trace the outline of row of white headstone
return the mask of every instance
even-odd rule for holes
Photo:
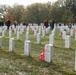
[[[44,27],[42,26],[36,26],[38,27],[34,26],[30,26],[30,27],[34,33],[34,36],[37,36],[37,33],[43,34],[41,35],[44,37],[46,33],[47,35],[50,30],[50,27],[46,28],[45,29],[45,25]]]
[[[65,47],[68,48],[70,47],[70,36],[66,36],[66,31],[63,31],[63,36],[62,37],[63,37],[63,39],[65,39]],[[53,34],[51,34],[49,39],[50,39],[49,42],[51,44],[53,45],[54,42],[53,38],[54,39],[55,30],[52,31]],[[39,44],[41,43],[41,37],[40,37],[40,33],[37,34],[37,42]],[[19,40],[20,39],[20,28],[18,27],[18,30],[17,30],[17,38]],[[9,38],[12,38],[12,32],[11,29],[9,29]],[[29,32],[26,32],[26,40],[29,40]],[[66,37],[65,36],[66,36]],[[50,38],[51,38],[51,39]]]
[[[67,26],[60,26],[59,30],[60,28],[60,33],[62,33],[62,39],[65,40],[65,48],[70,48],[71,44],[70,42],[71,38],[71,36],[75,35],[74,38],[75,36],[75,41],[76,39],[76,27],[72,27],[71,29]],[[70,35],[67,35],[67,33],[70,33]],[[66,30],[66,31],[65,32],[65,30]]]
[[[76,27],[69,28],[68,26],[60,26],[59,28],[61,33],[62,32],[63,33],[65,29],[66,31],[66,32],[70,33],[70,36],[72,36],[76,33],[75,32]]]
[[[50,40],[51,39],[49,43],[51,44],[47,44],[45,46],[45,61],[47,62],[51,62],[52,60],[52,51],[53,42],[52,38],[53,40],[53,36],[54,35],[50,36]],[[31,47],[31,41],[29,41],[29,32],[27,30],[26,35],[26,40],[24,44],[24,55],[30,56],[28,55],[30,55]],[[9,51],[14,52],[14,37],[13,39],[11,33],[12,33],[11,29],[9,29]],[[37,36],[37,43],[40,44],[41,42],[40,37],[40,33],[38,33]],[[1,45],[0,46],[2,47],[2,42],[0,43]],[[1,40],[2,41],[2,37]],[[18,31],[19,33],[19,30]],[[49,52],[50,52],[50,53],[49,54]],[[52,43],[51,43],[51,42],[52,42]]]
[[[54,28],[49,36],[49,44],[46,44],[45,47],[45,60],[44,58],[45,61],[50,63],[51,62],[53,61],[53,49],[54,43],[54,39],[56,28],[55,26]]]
[[[53,49],[54,41],[55,29],[54,31],[53,29],[52,34],[49,35],[49,44],[46,44],[45,47],[45,61],[48,62],[52,62],[53,58]],[[24,43],[24,55],[29,56],[31,52],[31,41],[29,39],[29,32],[26,32],[26,41]],[[65,39],[65,47],[68,48],[70,47],[70,36],[66,36],[66,31],[63,31],[63,33],[62,38]],[[9,42],[9,51],[13,52],[14,50],[14,38],[11,38],[11,33],[10,35],[11,31],[9,29],[9,36],[10,34],[9,39],[10,37]],[[38,33],[37,35],[38,39],[37,37],[37,43],[40,43],[40,33]],[[0,35],[0,48],[2,48],[2,37]],[[20,32],[20,30],[18,28],[17,35],[18,39],[21,39],[19,38]],[[76,70],[76,50],[75,52],[75,72]],[[73,32],[72,30],[71,34],[72,36],[72,32]],[[28,30],[27,29],[27,31],[28,31]],[[36,36],[36,33],[35,34]],[[76,33],[75,32],[75,34],[76,34]]]

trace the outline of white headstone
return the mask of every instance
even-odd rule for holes
[[[76,39],[76,31],[75,33],[75,41]]]
[[[2,27],[0,25],[0,34],[2,31]]]
[[[19,31],[20,29],[20,36],[22,32],[21,31],[22,28],[20,24]]]
[[[43,26],[44,30],[46,29],[45,25],[44,28]]]
[[[24,32],[24,28],[26,27],[22,26],[22,34]]]
[[[41,35],[41,27],[39,27],[39,32]]]
[[[24,55],[29,56],[30,55],[31,47],[31,42],[28,40],[26,40],[24,44]]]
[[[37,30],[35,28],[34,32],[34,36],[38,35],[37,34]]]
[[[75,51],[75,68],[74,66],[76,72],[76,49]]]
[[[70,48],[70,36],[66,36],[65,39],[65,48]]]
[[[45,30],[42,30],[42,35],[44,38],[45,34]]]
[[[2,37],[0,35],[0,50],[2,47]]]
[[[46,27],[46,34],[48,34],[48,29]]]
[[[73,36],[73,29],[71,29],[70,32],[70,36]]]
[[[45,61],[48,62],[52,62],[53,56],[53,48],[52,44],[46,44],[45,47]]]
[[[29,27],[30,26],[26,27],[26,32],[29,32]]]
[[[9,38],[12,38],[12,32],[10,28],[9,31]]]
[[[69,27],[66,29],[68,33],[70,32],[70,28]]]
[[[5,30],[2,30],[2,37],[5,37]]]
[[[16,34],[16,28],[14,28],[14,34]]]
[[[49,39],[49,44],[55,45],[54,44],[54,34],[50,34]]]
[[[14,50],[14,38],[10,38],[9,41],[9,51],[13,52]]]
[[[26,32],[26,40],[29,40],[29,32]]]
[[[40,32],[39,34],[38,32],[37,37],[37,43],[40,44],[41,42]]]
[[[20,40],[20,29],[18,29],[17,32],[17,40]]]
[[[52,31],[52,34],[56,35],[55,34],[55,27]]]
[[[63,31],[62,38],[65,39],[66,33],[66,31]]]

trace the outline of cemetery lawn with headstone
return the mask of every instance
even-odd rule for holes
[[[31,52],[30,56],[25,56],[24,53],[24,42],[26,38],[25,37],[26,33],[24,32],[22,35],[21,33],[20,40],[17,40],[16,38],[16,34],[12,33],[12,37],[14,38],[14,52],[10,52],[9,49],[9,31],[7,30],[5,35],[6,36],[2,38],[2,49],[0,49],[0,75],[76,75],[76,72],[74,71],[75,59],[75,54],[76,44],[76,40],[75,42],[73,35],[71,38],[71,47],[69,49],[65,48],[65,39],[64,41],[60,35],[59,36],[59,31],[60,30],[56,29],[56,33],[54,39],[53,54],[53,61],[50,63],[48,63],[44,61],[39,60],[40,54],[41,56],[42,51],[45,46],[45,45],[49,43],[49,36],[51,33],[51,31],[44,37],[41,36],[41,44],[37,44],[36,39],[36,35],[35,37],[33,33],[31,29],[29,33],[30,38],[29,36],[31,43]],[[2,35],[0,32],[0,36]]]

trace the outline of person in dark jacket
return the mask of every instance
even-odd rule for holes
[[[54,28],[54,23],[55,23],[53,19],[52,21],[52,31]]]
[[[6,23],[7,27],[8,30],[9,28],[11,23],[9,19],[8,19]]]
[[[44,25],[47,29],[48,25],[48,20],[45,20],[44,23]]]
[[[14,21],[14,25],[16,29],[17,23],[17,21]]]
[[[46,20],[46,29],[48,26],[48,20]]]
[[[55,23],[53,19],[51,22],[50,20],[50,27],[53,31],[54,27],[54,23]]]

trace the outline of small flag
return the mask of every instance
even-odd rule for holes
[[[39,60],[44,60],[45,58],[45,49],[43,49],[41,54]]]

